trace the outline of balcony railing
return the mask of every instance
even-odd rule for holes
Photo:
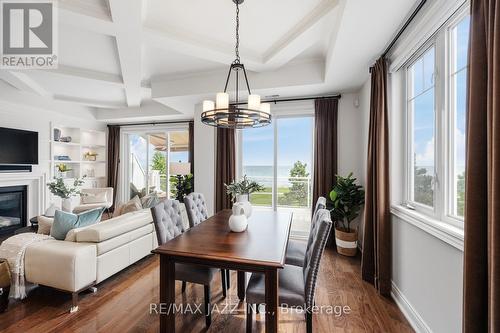
[[[310,177],[277,177],[276,185],[277,197],[277,206],[281,207],[302,208],[310,208],[312,199],[312,183]],[[260,206],[267,206],[271,207],[273,204],[273,182],[274,177],[268,176],[248,176],[249,179],[257,182],[266,188],[263,191],[250,194],[250,201],[253,205]]]

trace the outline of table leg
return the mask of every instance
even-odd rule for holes
[[[164,255],[160,255],[160,310],[160,332],[162,333],[167,332],[171,333],[175,332],[175,262]]]
[[[245,299],[246,285],[246,273],[242,271],[237,271],[237,292],[239,300],[242,301]]]
[[[277,269],[268,269],[265,274],[265,302],[266,300],[265,317],[266,333],[274,333],[278,332],[278,274]]]

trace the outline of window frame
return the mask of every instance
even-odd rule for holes
[[[406,207],[432,218],[462,229],[464,228],[464,218],[454,215],[454,201],[455,177],[454,173],[455,121],[452,98],[454,97],[452,90],[453,43],[452,38],[453,29],[469,14],[469,6],[467,3],[454,13],[409,59],[403,67],[403,80],[404,88],[402,97],[404,101],[404,152],[405,156],[404,167],[404,194],[403,203]],[[434,140],[434,206],[430,207],[413,201],[413,167],[414,163],[413,150],[413,110],[411,109],[409,97],[411,86],[409,68],[417,61],[433,46],[435,51],[434,90],[434,105],[435,117]]]

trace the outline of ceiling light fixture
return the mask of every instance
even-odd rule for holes
[[[225,85],[224,92],[216,94],[216,102],[208,100],[203,101],[203,111],[201,115],[201,121],[205,124],[216,127],[237,129],[261,127],[271,123],[270,103],[261,103],[260,95],[252,94],[250,89],[246,72],[244,65],[240,62],[239,47],[239,6],[245,0],[232,0],[236,5],[236,42],[235,51],[236,59],[231,63]],[[248,99],[246,107],[239,102],[239,81],[240,71],[242,71],[245,81],[248,94]],[[233,72],[235,72],[236,81],[235,100],[232,104],[229,101],[229,95],[227,92],[228,83]]]

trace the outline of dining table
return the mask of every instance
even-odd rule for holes
[[[239,300],[244,301],[247,281],[246,272],[265,274],[265,330],[270,333],[278,331],[278,274],[285,264],[285,258],[292,221],[292,213],[267,210],[255,210],[248,220],[248,228],[242,232],[231,232],[229,222],[232,210],[223,210],[155,249],[153,253],[160,255],[160,304],[169,309],[175,306],[175,263],[187,263],[237,271],[237,291]],[[160,332],[175,332],[175,311],[160,312]]]

